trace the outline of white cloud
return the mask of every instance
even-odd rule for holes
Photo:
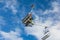
[[[59,12],[60,8],[60,4],[57,2],[53,2],[52,5],[53,9],[52,12],[60,13],[60,10]]]
[[[56,25],[50,28],[50,32],[51,36],[46,40],[60,40],[60,25],[59,21]]]
[[[23,40],[23,38],[19,36],[21,36],[21,35],[20,31],[16,29],[15,33],[14,31],[7,32],[9,33],[2,31],[0,31],[0,35],[2,35],[2,37],[6,40]],[[0,37],[0,39],[1,39],[1,38]]]
[[[50,3],[52,4],[51,7],[52,5],[52,10],[47,10],[43,13],[45,14],[50,13],[60,13],[59,9],[60,11],[60,4],[59,3],[55,1],[55,2]]]
[[[14,15],[15,14],[17,13],[17,5],[18,7],[17,2],[16,0],[6,0],[4,1],[5,5],[3,8],[5,12],[6,10],[7,12],[6,8],[11,9]]]

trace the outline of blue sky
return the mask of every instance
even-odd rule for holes
[[[53,29],[56,26],[56,27],[59,26],[60,23],[59,22],[60,22],[60,13],[59,10],[60,10],[60,5],[59,5],[60,3],[59,3],[59,0],[2,0],[0,1],[0,40],[42,40],[38,38],[41,37],[43,35],[43,32],[39,30],[42,30],[42,28],[41,28],[42,26],[49,26],[50,27],[50,26],[52,27],[53,26]],[[32,25],[33,27],[30,28],[28,27],[27,29],[26,26],[22,23],[22,20],[31,11],[32,11],[32,15],[33,15],[33,17],[35,17],[33,21],[37,23],[34,23],[35,25]],[[33,10],[31,9],[31,5],[34,4],[34,9]],[[58,39],[59,40],[59,36],[55,39],[54,40],[57,40]],[[54,34],[51,31],[52,35]],[[57,32],[56,34],[58,34],[58,32],[56,31]],[[42,25],[41,27],[39,25]],[[56,38],[53,36],[53,38]],[[53,40],[52,38],[51,40]],[[41,34],[38,33],[41,33]],[[49,40],[49,39],[46,39]],[[6,36],[6,35],[8,35]],[[10,36],[10,35],[12,35]],[[14,37],[12,38],[12,37]],[[55,29],[54,29],[55,30]],[[32,30],[32,31],[31,31]],[[37,31],[36,30],[37,30]],[[40,31],[40,32],[39,32]],[[55,32],[55,31],[54,31]],[[35,33],[36,33],[36,34]],[[54,33],[55,34],[55,33]],[[38,34],[38,35],[37,35]],[[42,35],[41,35],[42,34]],[[39,35],[39,36],[38,36]],[[40,35],[41,35],[41,36]],[[56,36],[56,35],[55,35]]]

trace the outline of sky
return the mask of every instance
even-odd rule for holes
[[[46,39],[47,40],[60,40],[60,10],[59,12],[60,8],[60,0],[0,0],[0,40],[43,40],[41,39],[44,35],[44,32],[43,31],[45,26],[47,26],[49,29],[50,35],[51,36]],[[33,21],[34,25],[31,26],[33,27],[27,27],[22,23],[22,19],[29,13],[30,13],[31,11],[34,19]],[[34,4],[34,8],[32,10],[31,5]]]

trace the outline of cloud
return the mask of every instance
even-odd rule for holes
[[[19,36],[21,36],[21,32],[20,34],[21,30],[20,32],[17,28],[15,32],[13,31],[7,32],[9,33],[2,31],[0,31],[0,35],[2,35],[2,38],[0,38],[1,39],[5,38],[3,39],[5,40],[23,40],[23,38]]]
[[[17,2],[16,0],[4,0],[4,2],[3,2],[5,6],[2,8],[5,12],[7,8],[11,10],[13,13],[14,14],[18,13],[17,12],[17,5],[18,7]]]
[[[53,11],[54,12],[58,12],[56,13],[60,12],[59,9],[60,11],[60,4],[58,2],[54,2],[52,3]]]
[[[28,35],[33,35],[36,36],[38,40],[42,40],[41,38],[42,38],[43,35],[44,35],[43,29],[44,30],[44,27],[47,26],[49,27],[50,34],[51,34],[49,38],[47,38],[47,40],[60,40],[60,30],[59,29],[60,29],[60,25],[59,25],[60,23],[59,22],[60,22],[60,11],[59,11],[60,10],[60,4],[57,2],[55,1],[55,2],[52,2],[52,5],[51,6],[52,6],[52,9],[50,9],[49,10],[48,9],[44,11],[42,11],[43,14],[42,14],[44,16],[44,15],[47,16],[47,20],[44,20],[44,22],[41,22],[40,16],[36,15],[36,13],[33,12],[36,12],[37,10],[36,11],[32,11],[33,13],[31,13],[35,15],[36,19],[34,20],[34,25],[32,25],[32,27],[25,27],[25,30],[27,32]],[[49,16],[52,13],[52,14],[55,14],[53,15],[54,17]],[[38,12],[38,13],[41,13],[41,12]],[[47,16],[47,14],[49,15]],[[56,19],[57,19],[57,20]],[[55,21],[56,20],[56,21]]]
[[[60,40],[60,25],[59,21],[56,25],[50,28],[50,32],[51,36],[48,38],[46,39],[49,40]]]

